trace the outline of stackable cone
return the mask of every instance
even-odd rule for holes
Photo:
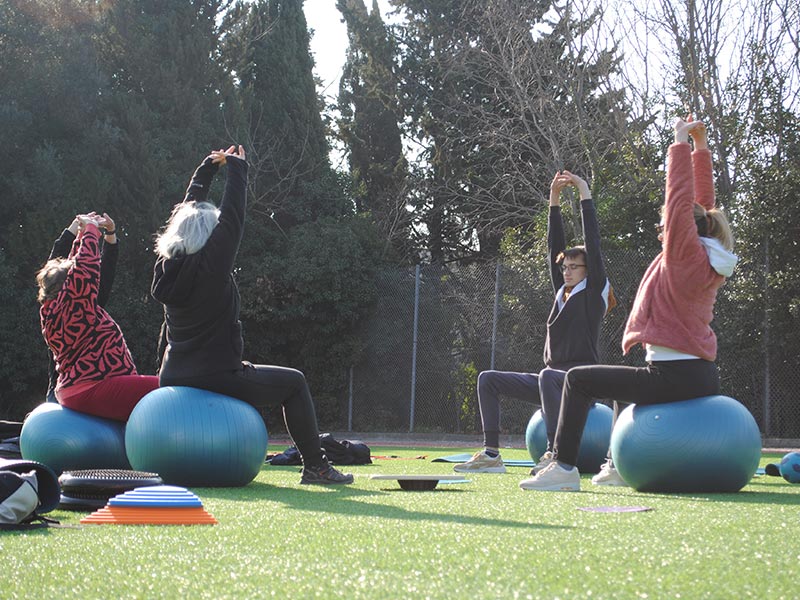
[[[163,485],[137,488],[111,498],[107,505],[81,520],[82,524],[215,524],[217,520],[203,508],[202,503],[198,497],[185,488],[174,486]]]

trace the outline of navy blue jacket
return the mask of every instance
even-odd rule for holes
[[[559,308],[558,296],[563,296],[564,278],[556,259],[566,248],[560,206],[550,206],[548,226],[548,250],[551,281],[556,298],[547,321],[547,334],[543,358],[548,367],[564,370],[580,365],[597,364],[599,360],[599,339],[603,318],[606,312],[609,286],[600,245],[599,227],[592,199],[581,201],[584,246],[586,251],[587,278],[572,290],[567,301]]]

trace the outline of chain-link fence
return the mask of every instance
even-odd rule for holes
[[[369,319],[364,322],[361,333],[364,350],[361,359],[349,372],[347,428],[354,431],[469,433],[481,432],[475,388],[478,372],[488,369],[530,372],[541,370],[547,318],[554,298],[547,272],[543,270],[516,269],[506,265],[471,264],[445,267],[429,266],[384,272],[378,280],[379,300]],[[753,315],[752,302],[744,303],[736,292],[736,279],[744,273],[727,282],[717,301],[713,326],[718,337],[718,358],[723,394],[739,399],[753,413],[765,438],[800,438],[800,405],[793,399],[800,386],[800,363],[795,351],[770,345],[768,312]],[[651,259],[632,251],[605,251],[609,274],[619,304],[605,319],[601,341],[601,361],[610,364],[642,365],[645,353],[638,347],[627,356],[622,355],[621,340],[628,314],[641,277]],[[518,400],[502,399],[502,426],[505,433],[523,433],[535,406]]]

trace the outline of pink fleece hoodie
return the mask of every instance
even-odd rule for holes
[[[623,350],[625,354],[636,344],[651,344],[665,347],[712,361],[716,359],[717,347],[716,337],[710,326],[717,291],[725,280],[710,264],[708,255],[698,235],[693,215],[693,204],[697,202],[709,210],[715,206],[711,156],[709,149],[692,152],[688,143],[675,143],[669,147],[666,181],[663,248],[647,269],[638,289],[623,338]]]

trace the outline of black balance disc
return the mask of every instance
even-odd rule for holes
[[[66,471],[58,478],[61,488],[60,509],[71,510],[93,510],[104,507],[109,499],[119,494],[141,487],[162,485],[163,481],[156,473],[128,470],[106,469]]]

